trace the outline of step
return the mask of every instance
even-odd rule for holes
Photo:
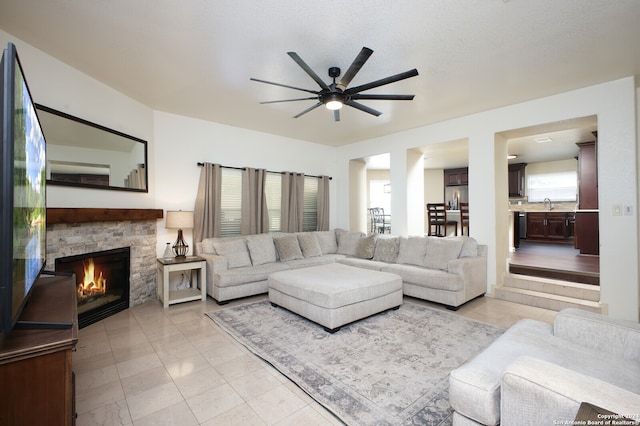
[[[506,274],[504,278],[504,286],[534,291],[596,302],[600,301],[600,287],[595,285],[577,283],[549,278],[535,277],[516,274]]]
[[[567,308],[578,308],[593,312],[602,313],[599,302],[571,297],[548,293],[514,287],[505,286],[495,287],[495,298],[531,306],[558,311]]]

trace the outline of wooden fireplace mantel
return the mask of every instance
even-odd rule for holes
[[[163,209],[127,209],[123,208],[119,209],[107,208],[47,208],[47,224],[66,224],[113,221],[127,221],[163,219]]]

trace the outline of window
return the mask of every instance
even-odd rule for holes
[[[303,231],[317,231],[317,209],[318,187],[319,178],[305,177],[304,184],[303,216]]]
[[[241,225],[240,221],[241,215],[242,170],[226,168],[222,169],[221,184],[221,226],[220,237],[237,236],[241,235]]]
[[[220,237],[241,236],[242,174],[242,170],[223,167],[221,179],[221,224]],[[265,196],[269,218],[268,231],[277,232],[281,230],[281,193],[282,177],[281,173],[267,172],[265,183]],[[319,178],[305,177],[304,184],[303,213],[303,231],[317,231],[317,201]]]
[[[548,198],[553,201],[577,201],[577,173],[574,171],[560,172],[536,174],[532,174],[528,176],[528,200],[531,202],[541,202]]]
[[[267,173],[265,183],[265,195],[269,219],[268,231],[272,232],[281,230],[281,174],[277,173]]]
[[[390,201],[391,198],[389,180],[375,180],[371,179],[369,186],[369,192],[370,208],[379,207],[384,209],[385,214],[391,214]]]

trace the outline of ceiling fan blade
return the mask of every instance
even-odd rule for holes
[[[310,107],[298,114],[293,117],[294,118],[298,118],[303,115],[320,106],[324,103],[321,102],[319,102],[314,105]]]
[[[334,118],[334,122],[339,122],[340,120],[340,110],[334,110],[333,113]]]
[[[337,86],[339,89],[344,91],[354,77],[372,54],[374,51],[364,46],[360,52],[354,60],[347,71],[338,83]]]
[[[345,94],[350,95],[388,84],[412,77],[419,75],[417,69],[413,69],[408,71],[388,77],[378,80],[359,86],[348,89],[344,91]]]
[[[382,113],[376,110],[359,103],[352,100],[345,100],[345,104],[355,108],[373,115],[377,117],[378,116],[382,114]]]
[[[315,91],[307,89],[292,86],[274,82],[259,79],[255,78],[250,78],[250,80],[254,81],[273,85],[292,89],[297,90],[304,91],[310,93],[318,94],[318,91]]]
[[[288,52],[288,55],[318,84],[322,89],[329,90],[328,86],[309,66],[303,61],[297,53],[293,52]]]
[[[354,94],[349,97],[354,100],[409,100],[413,100],[415,95],[405,95],[383,94]]]
[[[316,96],[314,97],[301,98],[291,99],[279,100],[269,101],[265,101],[259,103],[261,104],[281,103],[283,102],[291,102],[298,101],[318,99],[318,97]]]

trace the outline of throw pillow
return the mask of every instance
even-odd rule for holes
[[[321,248],[318,239],[317,235],[313,232],[307,232],[303,233],[297,234],[298,242],[304,258],[321,256],[322,254]]]
[[[380,261],[388,263],[396,263],[398,256],[400,241],[398,237],[389,237],[379,236],[376,242],[373,260],[376,261]]]
[[[374,252],[376,244],[376,234],[372,234],[360,239],[357,247],[355,256],[359,258],[366,259],[372,259],[374,256]]]
[[[229,269],[247,266],[251,266],[251,261],[247,247],[246,242],[244,238],[239,238],[239,239],[220,241],[215,241],[214,244],[215,249],[218,254],[227,258],[228,262],[228,267]]]
[[[449,238],[429,237],[429,241],[427,245],[427,250],[423,265],[428,268],[435,269],[439,269],[444,271],[448,270],[448,261],[459,257],[463,243],[461,239]]]
[[[251,235],[247,237],[247,244],[253,266],[276,262],[276,253],[273,238],[267,234],[260,234],[256,235]]]
[[[460,258],[473,257],[478,257],[478,242],[474,238],[466,236],[462,236],[463,245],[459,256]]]
[[[336,232],[338,247],[337,253],[345,255],[355,256],[360,239],[365,235],[361,232],[350,232],[345,230],[341,230],[336,230]]]
[[[318,231],[316,233],[321,250],[322,254],[334,254],[337,252],[338,248],[337,242],[336,235],[335,231]]]
[[[427,249],[427,237],[412,236],[410,237],[400,237],[399,251],[398,254],[397,263],[422,266],[423,264]]]
[[[301,250],[299,245],[297,236],[293,234],[290,234],[278,237],[274,237],[275,248],[278,252],[281,263],[282,262],[303,258]]]
[[[214,247],[214,238],[205,238],[207,239],[203,239],[201,243],[202,251],[203,254],[216,254],[216,251]]]

